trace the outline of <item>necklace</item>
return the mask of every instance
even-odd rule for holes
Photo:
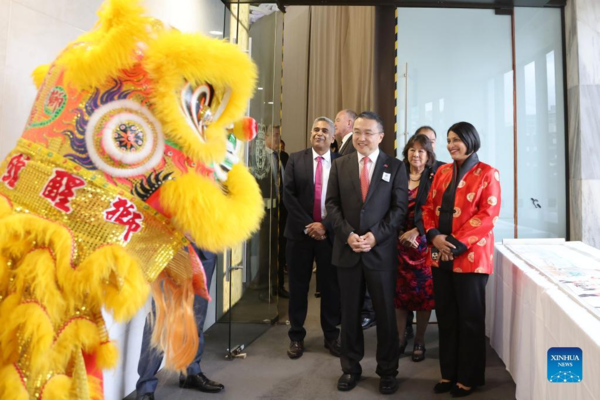
[[[414,182],[419,182],[422,174],[422,170],[421,173],[416,174],[412,174],[411,172],[409,179]],[[418,178],[416,179],[411,178],[414,176],[418,176]]]

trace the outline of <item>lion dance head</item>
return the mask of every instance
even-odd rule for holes
[[[258,228],[263,212],[262,197],[256,182],[237,158],[240,141],[253,139],[257,124],[243,115],[255,87],[256,69],[250,58],[233,45],[194,34],[182,33],[146,16],[136,0],[109,0],[103,5],[96,28],[67,46],[53,63],[37,68],[33,75],[39,90],[22,137],[0,167],[0,378],[0,393],[10,393],[13,399],[93,398],[101,396],[98,381],[88,372],[91,366],[105,368],[114,366],[119,358],[114,344],[109,340],[100,309],[104,308],[120,321],[127,321],[142,307],[152,289],[157,309],[153,342],[166,352],[168,366],[183,370],[195,353],[197,333],[192,310],[194,292],[208,298],[201,264],[187,238],[206,250],[219,251],[240,243]]]

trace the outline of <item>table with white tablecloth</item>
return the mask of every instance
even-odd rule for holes
[[[505,240],[502,244],[496,244],[495,257],[495,270],[487,285],[486,333],[489,337],[491,345],[503,361],[516,384],[516,399],[521,400],[569,400],[600,399],[600,309],[594,302],[600,299],[588,294],[576,293],[577,286],[570,287],[560,275],[564,271],[572,273],[579,264],[583,273],[595,274],[594,268],[600,268],[600,251],[580,242],[565,242],[561,240]],[[547,353],[551,347],[577,347],[583,350],[583,372],[582,381],[577,383],[550,383],[547,377]],[[561,269],[562,264],[569,264],[567,268]]]

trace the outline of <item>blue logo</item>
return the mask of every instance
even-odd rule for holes
[[[553,347],[548,350],[547,355],[547,378],[549,382],[556,383],[574,383],[581,382],[583,378],[582,357],[582,349],[575,347]]]

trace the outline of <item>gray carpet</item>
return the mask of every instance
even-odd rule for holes
[[[399,370],[400,388],[394,396],[384,396],[378,393],[379,378],[375,373],[375,358],[376,332],[375,327],[365,331],[365,358],[362,363],[364,377],[352,392],[338,392],[336,388],[337,380],[341,374],[339,359],[332,356],[324,349],[322,335],[320,331],[318,313],[319,300],[310,295],[309,314],[306,325],[308,333],[305,343],[307,350],[299,360],[290,360],[286,354],[288,345],[287,326],[283,324],[272,327],[246,349],[247,359],[225,360],[225,340],[221,335],[224,331],[220,329],[212,334],[208,331],[206,352],[201,366],[209,378],[223,383],[227,389],[218,394],[207,394],[179,388],[177,375],[163,371],[159,373],[159,386],[155,395],[157,400],[168,399],[180,400],[193,399],[354,399],[394,398],[427,400],[452,398],[449,394],[435,395],[432,390],[439,377],[437,334],[437,325],[431,324],[426,335],[427,359],[420,363],[415,363],[410,360],[411,342],[406,353],[400,360]],[[486,378],[487,384],[471,395],[469,399],[502,400],[515,399],[515,385],[502,362],[492,349],[488,347]],[[237,325],[233,329],[244,330],[244,325]]]

